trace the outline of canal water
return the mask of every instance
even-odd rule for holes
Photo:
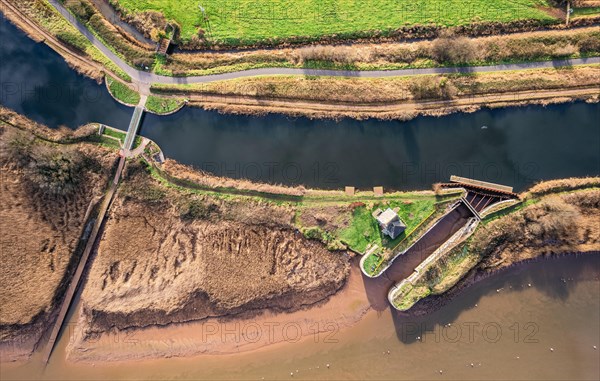
[[[400,190],[427,189],[435,182],[446,181],[452,174],[511,185],[520,191],[539,180],[600,174],[600,127],[600,104],[575,103],[545,107],[538,106],[481,111],[470,114],[457,114],[441,118],[423,117],[407,122],[345,119],[338,122],[279,116],[255,117],[224,115],[195,108],[188,108],[168,117],[146,115],[140,133],[158,142],[167,157],[222,176],[320,188],[340,188],[346,185],[367,189],[377,185]],[[73,128],[88,122],[100,122],[122,129],[127,128],[133,110],[114,101],[104,87],[78,75],[65,64],[64,60],[43,44],[36,44],[3,18],[0,22],[1,80],[0,103],[51,127],[63,125]]]
[[[421,318],[407,318],[388,309],[369,312],[357,325],[340,331],[240,354],[104,364],[76,364],[66,361],[64,334],[46,370],[33,360],[25,364],[0,364],[0,379],[256,379],[549,379],[600,379],[600,349],[600,323],[600,256],[587,254],[578,258],[563,258],[531,263],[487,279],[470,288],[436,312]],[[462,114],[441,118],[418,118],[410,122],[351,121],[314,121],[274,116],[261,118],[230,116],[190,108],[168,117],[146,116],[141,132],[159,143],[170,158],[227,176],[320,187],[337,188],[347,184],[362,187],[377,185],[400,189],[424,188],[453,174],[510,184],[520,190],[538,180],[599,174],[599,106],[580,103],[548,107],[527,107]],[[0,103],[52,127],[63,125],[73,128],[93,120],[125,129],[133,110],[113,101],[103,87],[74,73],[56,54],[42,44],[34,43],[4,20],[0,20]]]

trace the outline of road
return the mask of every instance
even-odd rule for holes
[[[135,69],[130,66],[95,36],[56,0],[49,0],[50,4],[55,8],[96,47],[132,78],[133,82],[149,87],[150,84],[188,84],[203,83],[257,76],[284,75],[301,75],[324,76],[378,78],[400,76],[407,76],[429,74],[478,73],[502,71],[511,71],[527,69],[537,69],[570,66],[600,63],[600,57],[520,63],[483,66],[451,67],[407,69],[391,70],[359,71],[329,70],[293,68],[265,68],[202,76],[178,77],[163,76]]]

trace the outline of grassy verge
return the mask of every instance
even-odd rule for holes
[[[118,150],[122,147],[121,146],[118,141],[115,140],[105,136],[96,135],[92,135],[88,137],[85,140],[91,143],[98,144],[106,148],[117,150]]]
[[[387,70],[415,68],[463,66],[479,66],[592,56],[600,54],[600,31],[591,28],[585,31],[572,30],[467,39],[463,37],[445,35],[435,40],[406,43],[360,45],[351,48],[347,46],[310,46],[301,48],[276,50],[262,50],[250,52],[233,52],[210,54],[199,53],[183,54],[173,54],[155,65],[155,73],[177,76],[206,75],[268,67],[346,70]]]
[[[580,8],[573,8],[573,10],[572,17],[587,16],[600,15],[600,7],[582,7]]]
[[[128,105],[133,106],[137,105],[141,98],[139,93],[131,89],[126,85],[120,82],[109,76],[106,77],[107,85],[108,89],[112,96],[118,100]]]
[[[150,67],[154,64],[155,56],[155,52],[148,46],[141,46],[132,39],[125,36],[107,20],[104,17],[94,6],[89,0],[70,0],[68,1],[62,1],[64,7],[91,32],[116,54],[131,65],[141,67]]]
[[[375,78],[355,78],[292,76],[278,76],[245,78],[201,84],[177,85],[153,85],[151,90],[158,93],[183,95],[198,94],[236,96],[251,96],[265,98],[281,98],[293,100],[303,100],[325,102],[389,103],[417,99],[446,99],[493,94],[510,93],[522,91],[562,89],[587,86],[595,86],[599,85],[600,65],[589,65],[558,69],[536,69],[487,73],[436,75],[405,77]]]
[[[145,107],[147,110],[156,114],[168,114],[176,111],[182,107],[185,103],[185,100],[181,98],[172,98],[150,95],[147,100]]]

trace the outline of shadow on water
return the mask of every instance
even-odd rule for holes
[[[556,300],[565,301],[581,281],[598,280],[600,276],[600,253],[592,253],[575,256],[571,255],[529,262],[502,271],[478,282],[466,289],[460,292],[460,298],[453,299],[434,312],[421,316],[411,316],[389,308],[393,319],[398,340],[405,344],[415,343],[429,332],[434,332],[448,325],[454,324],[463,312],[473,308],[487,295],[500,292],[519,293],[528,288],[532,287],[551,298]],[[443,299],[438,298],[441,304],[445,303]]]

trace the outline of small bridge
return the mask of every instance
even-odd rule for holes
[[[133,115],[128,128],[123,147],[126,154],[132,149],[135,139],[138,130],[141,123],[142,118],[144,110],[143,104],[141,101],[140,104],[135,107]]]

